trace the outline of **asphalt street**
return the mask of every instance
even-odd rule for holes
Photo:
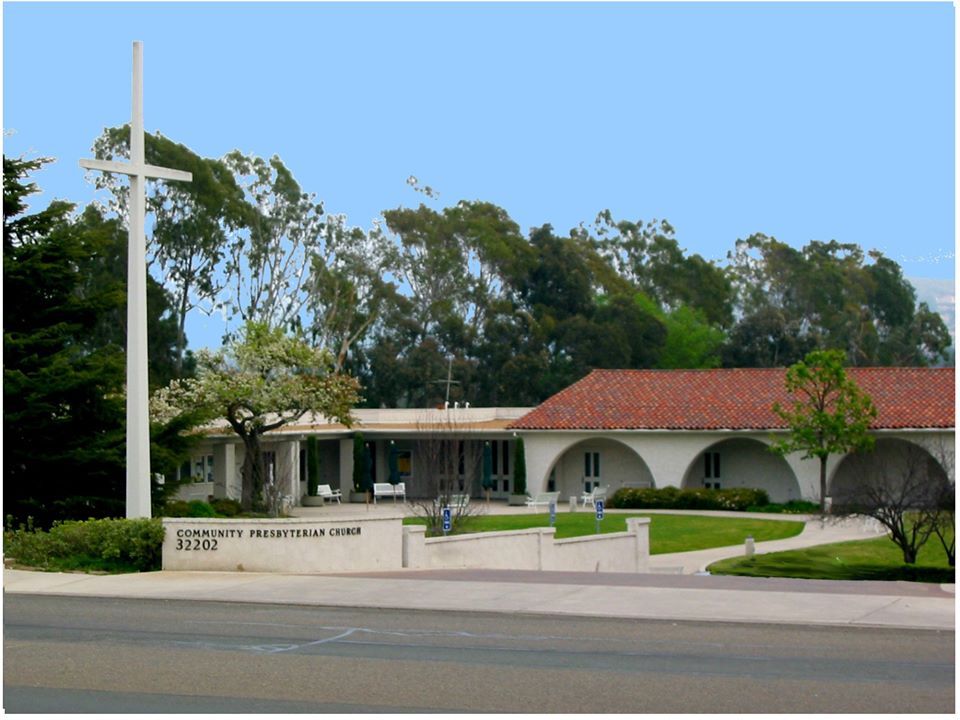
[[[954,711],[954,633],[940,630],[671,622],[616,618],[341,608],[167,600],[6,594],[4,602],[4,707],[7,712],[541,712],[545,713],[650,712],[909,712],[948,713]]]

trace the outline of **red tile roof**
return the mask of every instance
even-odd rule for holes
[[[785,388],[785,368],[770,369],[670,370],[597,370],[547,400],[531,412],[511,424],[510,430],[603,430],[626,429],[711,430],[730,429],[778,429],[786,426],[771,408],[775,401],[787,407],[793,400]],[[874,368],[848,368],[848,374],[873,401],[878,411],[874,429],[921,428],[953,428],[955,423],[955,373],[953,368],[878,367]]]

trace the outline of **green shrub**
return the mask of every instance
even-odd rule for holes
[[[54,524],[48,532],[31,530],[26,527],[4,533],[4,553],[21,564],[51,570],[104,570],[117,572],[158,570],[161,565],[161,553],[164,530],[160,519],[92,519],[85,521],[68,521]]]
[[[317,436],[309,436],[307,440],[307,465],[308,487],[308,496],[317,496],[320,475],[320,457]]]
[[[219,498],[211,501],[210,505],[217,515],[227,517],[234,517],[238,515],[242,512],[242,506],[238,501],[227,498]]]
[[[526,469],[524,444],[522,438],[518,437],[514,445],[514,455],[513,459],[514,467],[514,485],[513,494],[518,495],[522,495],[526,494]]]
[[[217,512],[211,504],[204,501],[198,500],[185,501],[181,500],[168,501],[163,509],[162,515],[165,517],[217,517]]]
[[[217,513],[210,503],[199,500],[190,500],[188,504],[189,513],[188,517],[216,517]]]
[[[749,512],[779,513],[788,514],[813,514],[819,512],[819,504],[801,500],[793,500],[784,504],[772,503],[764,505],[751,505],[745,509]]]
[[[622,488],[613,495],[610,502],[611,507],[623,509],[683,509],[743,511],[752,506],[763,506],[769,504],[769,497],[764,490],[748,488],[709,489],[705,488],[683,489],[669,486],[661,489],[649,488]]]
[[[171,500],[165,504],[162,510],[162,517],[188,517],[189,510],[189,506],[187,502],[182,500]]]

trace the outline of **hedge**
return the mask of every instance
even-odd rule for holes
[[[67,521],[54,524],[49,531],[35,530],[29,526],[4,532],[4,555],[16,560],[18,564],[50,570],[93,569],[118,572],[158,570],[161,566],[162,545],[164,530],[160,519],[93,519],[85,521]]]
[[[762,489],[744,488],[710,489],[705,488],[683,489],[672,487],[657,488],[622,488],[616,491],[610,501],[611,508],[630,509],[684,509],[745,511],[748,507],[769,505],[769,495]]]

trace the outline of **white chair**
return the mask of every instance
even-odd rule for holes
[[[328,483],[327,485],[319,485],[317,489],[317,496],[323,498],[325,503],[328,500],[336,500],[338,504],[341,504],[341,500],[342,494],[340,490],[333,491]]]
[[[595,505],[596,500],[601,499],[606,500],[607,487],[596,486],[591,492],[581,494],[581,500],[584,507],[591,505]]]

